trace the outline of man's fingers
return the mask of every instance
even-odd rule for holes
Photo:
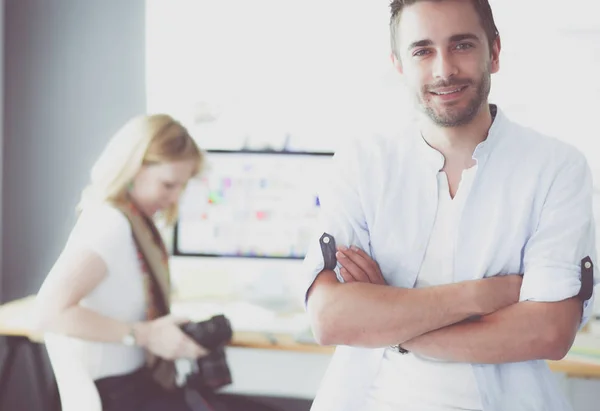
[[[368,255],[365,251],[358,247],[354,246],[353,245],[350,249],[356,253],[364,260],[364,264],[365,264],[378,270],[379,270],[379,266],[378,265],[372,257]]]
[[[356,280],[349,272],[349,271],[342,267],[340,270],[341,277],[343,278],[345,283],[355,282]]]
[[[355,281],[364,282],[370,282],[369,278],[365,271],[362,270],[360,266],[355,263],[351,258],[349,258],[347,254],[341,251],[336,252],[336,257],[342,266],[342,267],[346,269],[348,273],[352,276]]]
[[[351,249],[353,251],[362,259],[361,261],[366,272],[368,273],[379,274],[379,267],[377,263],[364,251],[356,246],[352,246]]]
[[[364,251],[360,248],[355,246],[353,246],[349,248],[353,251],[354,251],[366,260],[372,260],[370,256]]]
[[[350,260],[354,264],[361,268],[365,272],[369,267],[368,260],[366,259],[357,252],[358,249],[340,247],[339,249],[343,256]]]
[[[380,272],[379,267],[375,261],[371,257],[358,247],[353,246],[349,249],[340,247],[342,253],[358,267],[366,276],[368,281],[375,284],[383,284],[384,282]]]

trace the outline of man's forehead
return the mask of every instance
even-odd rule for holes
[[[401,13],[397,32],[399,44],[404,48],[413,43],[424,40],[430,40],[434,43],[440,43],[450,41],[453,36],[468,33],[474,34],[481,39],[485,34],[478,15],[470,0],[447,0],[443,1],[421,1],[406,7]]]

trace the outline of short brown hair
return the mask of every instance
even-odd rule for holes
[[[495,23],[491,7],[488,0],[471,0],[479,17],[487,37],[489,45],[491,50],[494,42],[499,35],[499,33]],[[409,6],[422,1],[445,1],[443,0],[392,0],[390,4],[391,17],[390,18],[390,26],[391,44],[393,53],[394,53],[398,59],[400,57],[396,54],[397,40],[397,31],[401,13],[405,6]]]

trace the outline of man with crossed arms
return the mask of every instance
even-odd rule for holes
[[[571,409],[558,388],[544,360],[564,358],[577,332],[591,314],[595,252],[595,234],[592,207],[592,177],[584,156],[573,147],[512,122],[497,106],[488,103],[491,75],[499,70],[501,44],[488,0],[394,0],[391,5],[392,61],[416,98],[419,118],[398,136],[349,143],[337,152],[320,191],[322,236],[314,242],[304,262],[306,277],[306,304],[316,338],[321,344],[338,346],[313,405],[313,411],[462,410],[505,411],[563,411]]]

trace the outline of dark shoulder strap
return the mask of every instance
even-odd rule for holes
[[[164,315],[170,313],[170,278],[169,274],[168,263],[165,259],[162,241],[159,236],[158,241],[155,237],[159,231],[149,225],[154,223],[149,221],[144,217],[126,204],[122,205],[118,204],[114,205],[126,216],[130,223],[134,240],[139,253],[146,265],[154,294],[155,302],[159,311]]]

